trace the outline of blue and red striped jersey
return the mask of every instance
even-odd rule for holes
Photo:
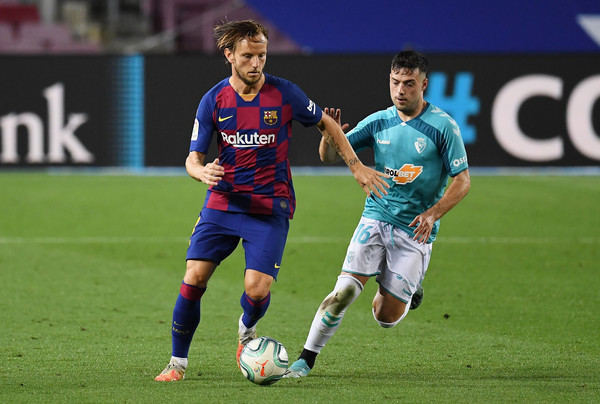
[[[297,85],[287,80],[265,74],[266,80],[259,92],[252,100],[248,101],[235,92],[229,83],[229,78],[223,80],[205,94],[199,104],[191,140],[190,151],[207,153],[213,133],[217,132],[217,143],[219,150],[219,164],[224,167],[225,173],[221,181],[208,189],[204,207],[226,211],[293,217],[296,204],[288,155],[288,150],[292,134],[292,120],[296,120],[306,126],[316,125],[322,119],[322,112]]]

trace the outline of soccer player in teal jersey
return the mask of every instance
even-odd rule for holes
[[[303,350],[298,360],[292,364],[285,377],[302,377],[307,375],[313,367],[317,356],[339,327],[347,308],[359,296],[368,280],[374,276],[379,286],[372,303],[373,317],[383,328],[390,328],[399,323],[411,309],[417,308],[423,296],[422,283],[429,263],[433,242],[438,231],[441,217],[460,202],[470,190],[470,180],[466,153],[459,127],[449,115],[424,99],[424,92],[427,87],[428,60],[422,54],[412,51],[405,51],[396,55],[392,61],[390,77],[390,94],[394,105],[385,110],[374,113],[359,123],[347,136],[350,143],[357,152],[370,147],[374,151],[376,170],[388,174],[389,193],[380,197],[371,194],[367,198],[362,216],[349,245],[342,269],[333,290],[321,303],[314,318]],[[319,153],[325,163],[337,161],[337,155],[326,139],[322,137]],[[341,126],[341,110],[325,108],[325,112],[335,119]],[[453,181],[446,187],[449,175]]]

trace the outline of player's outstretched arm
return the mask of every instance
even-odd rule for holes
[[[328,136],[322,136],[319,147],[319,152],[320,158],[323,163],[330,164],[335,163],[341,160],[341,158],[337,152],[334,147],[331,146],[327,140]],[[324,113],[332,117],[341,128],[344,133],[349,126],[348,124],[341,124],[341,109],[337,109],[325,107],[324,109]]]
[[[219,165],[219,159],[217,158],[211,163],[204,165],[205,154],[203,153],[193,151],[188,154],[185,165],[186,170],[191,177],[210,186],[217,185],[223,176],[224,174],[224,168]]]
[[[413,239],[420,243],[425,243],[429,238],[433,229],[434,223],[443,216],[461,201],[466,196],[470,189],[470,175],[468,169],[455,176],[442,197],[438,202],[425,212],[415,217],[413,221],[409,224],[409,228],[416,226]]]
[[[342,160],[334,148],[328,143],[326,136],[322,136],[319,146],[319,155],[322,162],[326,164],[332,164]]]
[[[328,113],[324,113],[321,120],[317,125],[317,127],[323,136],[325,141],[343,160],[348,165],[356,180],[364,191],[369,195],[373,193],[378,197],[382,197],[382,194],[388,195],[386,188],[390,187],[384,179],[390,176],[372,169],[364,165],[357,156],[347,139],[339,124]]]

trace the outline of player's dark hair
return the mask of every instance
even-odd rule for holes
[[[262,34],[268,42],[268,30],[261,24],[253,20],[244,20],[242,21],[231,21],[225,22],[214,27],[214,36],[216,40],[216,45],[219,51],[223,54],[226,49],[234,50],[237,43],[242,40],[252,38]]]
[[[400,71],[402,69],[408,69],[412,73],[416,69],[423,73],[427,76],[428,70],[428,61],[426,57],[422,54],[416,51],[410,50],[400,52],[394,56],[391,66],[391,71],[396,72]]]

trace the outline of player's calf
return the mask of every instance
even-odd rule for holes
[[[410,305],[399,300],[381,288],[377,292],[373,300],[372,309],[373,317],[382,328],[391,328],[398,324],[408,313]]]

